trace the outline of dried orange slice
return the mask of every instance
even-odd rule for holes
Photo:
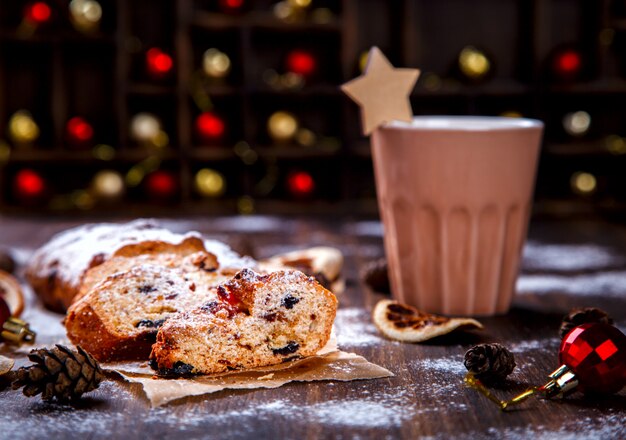
[[[0,376],[2,376],[9,372],[13,367],[14,365],[14,360],[10,358],[0,355]]]
[[[11,313],[11,316],[18,317],[22,313],[24,306],[24,295],[20,285],[16,278],[9,274],[3,271],[0,271],[0,297],[2,297],[7,304]]]
[[[472,318],[450,318],[423,312],[411,306],[391,300],[380,300],[374,308],[372,315],[374,323],[384,336],[396,340],[406,342],[422,342],[451,332],[456,329],[483,328],[482,324]]]

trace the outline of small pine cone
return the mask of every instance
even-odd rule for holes
[[[387,294],[391,291],[389,282],[387,262],[385,258],[380,258],[380,259],[372,261],[363,268],[362,275],[363,281],[374,291]]]
[[[563,317],[560,329],[560,337],[562,338],[574,328],[587,323],[602,323],[612,325],[614,320],[603,310],[596,308],[589,307],[587,308],[576,308],[571,310],[567,315]]]
[[[507,348],[500,344],[496,343],[490,344],[480,344],[473,347],[466,352],[464,360],[464,364],[468,371],[474,374],[480,380],[486,383],[495,383],[502,382],[514,369],[516,365],[513,354]]]
[[[42,393],[42,400],[48,401],[54,398],[64,402],[78,399],[83,394],[97,388],[104,377],[102,370],[96,360],[78,345],[77,352],[58,344],[53,349],[40,349],[32,350],[28,357],[36,364],[26,367],[22,367],[15,372],[17,378],[12,385],[13,389],[23,388],[23,394],[29,397]]]

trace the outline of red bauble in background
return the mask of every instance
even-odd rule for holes
[[[15,174],[13,181],[13,190],[16,197],[24,201],[36,200],[42,197],[46,190],[46,183],[43,177],[35,171],[31,169],[22,169]]]
[[[294,49],[287,54],[285,61],[285,66],[288,71],[294,73],[307,77],[313,76],[317,69],[317,61],[314,55],[308,51],[300,49]]]
[[[93,139],[94,132],[93,128],[84,118],[80,117],[74,117],[67,121],[66,128],[66,135],[69,142],[76,145],[81,145],[85,144],[89,142]]]
[[[146,176],[144,183],[147,194],[151,197],[157,199],[172,199],[178,193],[178,183],[176,178],[173,173],[163,170],[157,170]]]
[[[47,3],[43,2],[35,2],[27,5],[24,10],[24,19],[29,22],[36,25],[44,24],[50,20],[52,14],[51,9]]]
[[[563,339],[559,353],[559,359],[560,363],[569,367],[576,376],[579,382],[578,389],[582,391],[596,393],[614,393],[620,391],[626,384],[626,336],[617,328],[608,324],[592,323],[579,326],[568,333]]]
[[[571,79],[577,77],[581,72],[583,65],[583,61],[582,56],[579,51],[569,48],[556,52],[552,60],[552,69],[554,74],[559,77],[565,79]]]
[[[170,73],[173,67],[173,60],[171,56],[163,51],[159,48],[151,48],[146,52],[145,56],[146,68],[149,74],[156,77],[163,77]]]
[[[242,11],[245,5],[245,0],[219,0],[219,5],[220,9],[224,12],[231,13],[236,13]]]
[[[302,171],[295,171],[288,174],[286,182],[288,192],[296,197],[303,198],[310,196],[314,192],[315,188],[315,182],[312,176],[308,172]]]
[[[221,117],[212,112],[203,112],[196,117],[195,122],[195,130],[200,140],[212,142],[220,139],[224,136],[225,130],[225,123]]]

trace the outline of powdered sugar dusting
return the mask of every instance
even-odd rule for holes
[[[598,296],[598,295],[622,298],[626,297],[626,271],[616,271],[612,272],[604,272],[588,274],[572,275],[521,275],[517,282],[517,290],[522,293],[527,292],[540,294],[549,293],[560,293],[578,296]]]
[[[84,225],[58,234],[36,252],[33,258],[33,267],[40,267],[40,272],[35,275],[46,278],[51,275],[58,276],[75,289],[80,282],[82,276],[89,267],[95,255],[99,255],[103,258],[107,258],[118,249],[126,245],[155,240],[177,244],[190,237],[202,238],[198,232],[191,232],[184,234],[177,234],[161,227],[153,220],[140,219],[124,224],[105,223]],[[253,264],[252,260],[242,258],[233,251],[227,245],[208,239],[205,244],[210,252],[216,255],[220,264],[224,266],[242,267]]]
[[[523,267],[526,269],[546,271],[565,271],[588,270],[596,270],[613,266],[626,264],[626,260],[623,256],[619,255],[604,247],[592,244],[555,244],[541,243],[533,241],[528,241],[523,252]]]
[[[376,328],[371,322],[371,318],[369,314],[366,310],[358,308],[340,308],[337,313],[335,324],[337,329],[338,343],[342,346],[354,347],[363,346],[369,346],[379,344],[385,339],[380,337]]]

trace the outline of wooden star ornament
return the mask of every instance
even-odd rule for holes
[[[372,47],[369,52],[367,64],[364,74],[342,85],[341,90],[360,106],[361,110],[363,134],[368,135],[381,124],[395,120],[410,122],[413,116],[409,96],[420,74],[420,69],[394,68],[378,47]]]

